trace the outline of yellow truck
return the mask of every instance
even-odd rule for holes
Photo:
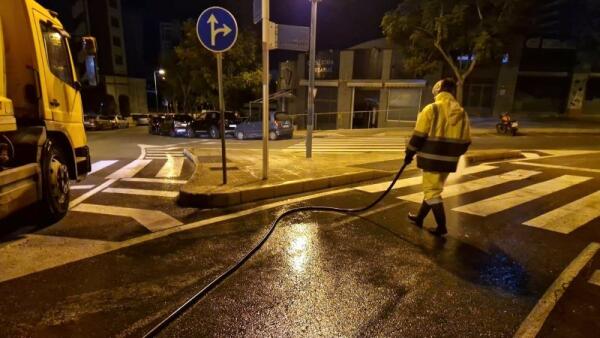
[[[80,90],[82,86],[78,79],[69,44],[70,36],[63,28],[56,13],[46,9],[32,0],[0,0],[0,221],[18,210],[35,205],[41,209],[40,217],[45,222],[53,222],[62,218],[68,211],[70,200],[70,181],[83,178],[91,169],[90,155],[83,123],[83,109]],[[89,56],[95,55],[95,39],[83,38],[85,45],[81,51]]]

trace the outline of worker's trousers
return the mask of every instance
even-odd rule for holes
[[[443,203],[442,194],[446,180],[447,180],[449,173],[438,172],[428,171],[423,171],[423,180],[422,184],[424,192],[424,200],[427,204],[431,206],[437,204]]]

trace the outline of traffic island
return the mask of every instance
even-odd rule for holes
[[[269,178],[262,181],[262,154],[260,150],[235,149],[228,151],[228,185],[222,185],[222,167],[219,159],[220,149],[197,149],[186,149],[186,156],[194,162],[196,169],[190,180],[181,188],[178,203],[183,206],[205,208],[223,208],[263,200],[331,188],[388,177],[400,167],[404,154],[316,154],[312,160],[304,158],[303,153],[284,150],[272,150],[270,154]]]
[[[185,150],[185,154],[196,166],[194,173],[188,182],[181,187],[178,203],[182,206],[204,208],[223,208],[248,203],[359,183],[393,176],[402,164],[405,153],[315,154],[313,159],[306,159],[303,153],[286,150],[272,150],[270,154],[269,178],[262,181],[262,154],[261,150],[245,149],[233,149],[228,151],[228,184],[222,185],[222,168],[220,160],[220,149],[193,148]],[[520,151],[510,150],[477,150],[465,154],[466,165],[473,165],[484,162],[521,158],[523,157]],[[407,171],[418,170],[413,163]]]

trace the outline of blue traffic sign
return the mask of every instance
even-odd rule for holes
[[[219,7],[210,7],[203,12],[199,17],[197,23],[197,34],[200,41],[204,47],[213,52],[217,53],[226,51],[233,47],[237,39],[238,33],[238,27],[235,17],[226,9]]]

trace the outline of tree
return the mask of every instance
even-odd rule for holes
[[[417,76],[426,74],[437,69],[444,63],[451,69],[458,82],[457,101],[462,102],[465,81],[479,65],[492,60],[497,60],[505,54],[507,44],[515,33],[528,24],[525,14],[532,0],[402,0],[396,9],[387,13],[382,20],[382,28],[385,35],[399,46],[405,56],[404,66]]]
[[[186,114],[206,102],[218,108],[218,85],[215,55],[203,47],[198,40],[196,33],[196,22],[188,20],[182,26],[183,37],[179,45],[162,61],[167,73],[168,91],[180,104]],[[258,39],[252,31],[245,30],[240,32],[236,45],[230,50],[224,54],[223,66],[224,88],[227,109],[240,109],[244,103],[253,99],[258,95],[261,81],[259,63]]]

